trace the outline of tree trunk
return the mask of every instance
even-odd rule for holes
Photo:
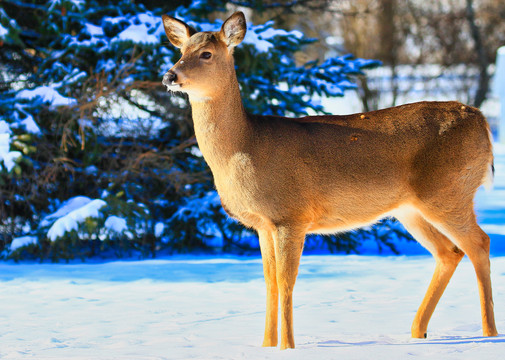
[[[470,28],[472,38],[473,38],[475,50],[477,57],[477,62],[479,70],[478,86],[473,103],[473,106],[480,107],[486,98],[489,86],[489,82],[490,78],[487,69],[489,64],[486,53],[482,37],[479,28],[476,23],[475,14],[473,3],[473,0],[466,0],[466,15]]]

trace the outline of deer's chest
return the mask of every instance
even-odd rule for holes
[[[261,194],[258,184],[257,177],[251,158],[248,154],[241,152],[235,152],[224,165],[216,169],[212,169],[217,190],[220,196],[223,207],[228,214],[248,226],[255,227],[261,210],[260,198]]]

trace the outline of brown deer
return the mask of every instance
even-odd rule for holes
[[[292,296],[306,233],[336,233],[373,223],[384,217],[396,217],[418,241],[432,253],[436,260],[436,269],[426,294],[412,325],[412,338],[426,337],[427,325],[441,296],[458,264],[466,252],[475,268],[480,296],[484,336],[497,336],[494,320],[489,257],[489,238],[477,224],[473,206],[473,197],[480,185],[493,182],[493,157],[488,124],[478,109],[455,102],[420,102],[366,113],[341,116],[313,116],[298,118],[250,115],[244,110],[234,67],[233,50],[244,38],[246,31],[245,15],[238,11],[227,19],[218,32],[197,32],[182,21],[163,15],[165,31],[171,43],[182,50],[182,58],[164,75],[163,83],[170,90],[187,93],[191,104],[196,136],[201,151],[212,171],[217,189],[226,213],[258,232],[267,291],[266,325],[263,346],[276,346],[278,342],[277,328],[279,296],[281,311],[281,349],[294,347],[292,311]]]

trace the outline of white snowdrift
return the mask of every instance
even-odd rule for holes
[[[28,132],[34,134],[41,134],[41,131],[39,127],[31,115],[29,115],[24,119],[19,122],[19,124]]]
[[[33,244],[37,244],[37,237],[31,236],[21,236],[23,237],[14,238],[11,243],[10,246],[10,251],[14,251],[22,247],[27,246]]]
[[[277,348],[261,348],[265,311],[265,289],[260,258],[198,258],[178,257],[166,260],[122,261],[100,264],[0,264],[1,305],[0,310],[0,359],[7,359],[228,359],[375,359],[459,359],[502,359],[505,352],[505,335],[488,339],[481,336],[481,321],[476,280],[471,263],[465,259],[458,268],[435,312],[428,328],[428,339],[410,339],[410,325],[430,280],[435,263],[431,257],[303,256],[294,295],[294,327],[297,349],[282,352]],[[497,325],[500,332],[505,330],[505,257],[491,259]]]
[[[39,96],[43,102],[48,103],[53,106],[66,106],[75,104],[77,102],[76,99],[62,96],[57,90],[50,86],[41,86],[31,90],[23,90],[19,92],[15,97],[19,99],[24,99],[31,100]]]
[[[11,131],[8,123],[3,120],[0,120],[0,164],[4,163],[3,166],[9,173],[15,165],[16,158],[17,160],[22,154],[18,151],[10,151],[10,144],[11,142],[10,137]]]
[[[117,233],[121,233],[127,230],[127,223],[126,219],[116,216],[112,215],[107,218],[104,224],[105,228],[109,230],[110,231]]]
[[[99,217],[100,215],[99,210],[104,206],[106,206],[106,202],[100,199],[96,199],[92,200],[83,196],[79,196],[70,199],[66,202],[54,213],[48,216],[41,222],[41,226],[47,226],[53,221],[54,221],[47,234],[48,238],[53,241],[62,236],[66,233],[78,229],[78,225],[90,217]]]
[[[8,34],[8,30],[0,24],[0,39],[6,38],[4,37]]]

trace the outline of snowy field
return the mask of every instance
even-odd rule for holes
[[[298,348],[281,352],[278,348],[262,348],[265,305],[265,289],[260,258],[223,257],[219,258],[180,256],[158,260],[73,264],[0,263],[0,359],[373,359],[502,359],[505,352],[505,335],[494,338],[481,337],[480,309],[475,276],[470,262],[466,259],[461,263],[434,314],[428,330],[428,339],[410,339],[410,326],[432,275],[434,260],[415,244],[403,244],[401,248],[409,255],[401,256],[303,256],[294,296],[295,341]],[[479,221],[492,238],[492,276],[498,330],[505,334],[505,146],[495,146],[497,176],[494,189],[490,194],[480,190],[477,199]]]
[[[299,278],[295,290],[295,337],[298,348],[281,352],[278,348],[261,348],[265,306],[265,292],[260,259],[185,259],[77,265],[0,265],[1,292],[0,321],[0,359],[9,359],[306,359],[502,359],[505,352],[505,336],[482,338],[476,281],[471,264],[466,260],[462,262],[435,313],[428,329],[428,339],[410,339],[410,325],[430,279],[434,264],[430,257],[324,256],[307,256],[302,259]],[[505,330],[505,257],[496,257],[492,262],[497,325],[499,330]]]

